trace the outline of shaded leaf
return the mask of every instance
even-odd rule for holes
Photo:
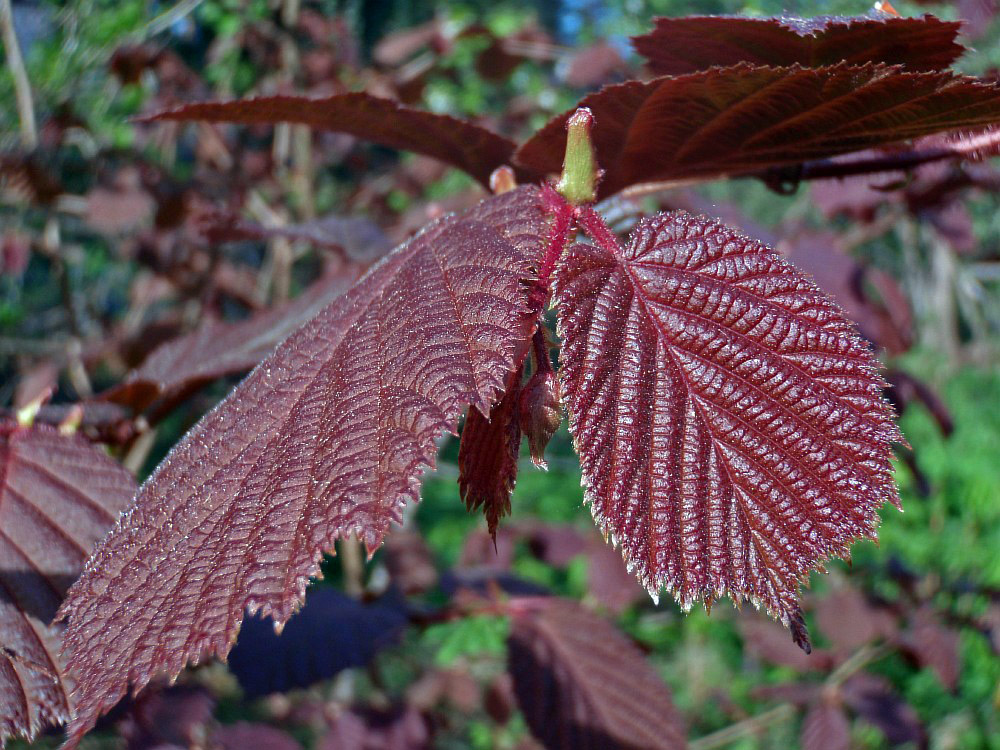
[[[876,610],[865,598],[863,594],[850,587],[844,587],[831,592],[817,601],[815,608],[815,615],[819,628],[837,649],[852,651],[879,638],[891,637],[897,628],[892,617],[883,611]]]
[[[841,245],[841,237],[835,233],[823,231],[803,231],[789,241],[782,241],[778,246],[795,266],[809,274],[817,285],[833,298],[865,338],[892,354],[900,354],[908,350],[912,342],[912,314],[908,300],[895,279],[879,269],[863,265],[848,254]],[[871,292],[874,288],[878,293],[878,298]]]
[[[495,539],[500,518],[511,513],[510,499],[517,479],[517,463],[521,439],[521,431],[518,413],[521,391],[522,367],[520,365],[506,377],[504,395],[491,409],[487,418],[474,407],[469,408],[462,430],[458,458],[460,496],[470,511],[483,509],[491,536]]]
[[[387,538],[384,548],[384,562],[391,582],[405,595],[420,594],[434,587],[438,580],[438,572],[434,562],[433,552],[419,533],[402,529]]]
[[[686,610],[696,601],[730,595],[738,602],[749,599],[791,628],[799,620],[798,587],[810,572],[829,556],[846,556],[854,540],[874,537],[882,503],[899,503],[891,466],[891,441],[901,439],[871,352],[827,296],[769,248],[712,221],[676,212],[641,221],[624,249],[593,213],[583,221],[600,246],[576,244],[561,259],[555,279],[563,348],[560,374],[589,504],[599,527],[617,543],[636,576],[655,598],[664,586]]]
[[[415,708],[400,706],[389,710],[359,709],[345,711],[333,722],[329,731],[317,744],[317,750],[343,750],[347,748],[359,750],[425,750],[431,746],[431,735],[426,721]]]
[[[955,690],[960,676],[961,663],[959,649],[960,641],[958,632],[941,624],[937,617],[929,609],[921,609],[914,614],[909,631],[904,635],[904,645],[913,655],[922,667],[930,667],[948,690]]]
[[[626,563],[618,552],[599,538],[590,540],[587,547],[587,592],[601,605],[617,615],[646,596],[644,589],[627,568]]]
[[[860,66],[840,65],[815,69],[760,67],[744,64],[690,75],[626,82],[585,97],[578,106],[591,108],[595,121],[592,135],[599,166],[605,170],[599,196],[608,196],[637,183],[696,180],[751,173],[771,167],[796,164],[948,130],[990,125],[1000,121],[1000,86],[945,72],[913,73],[875,64]],[[566,142],[566,123],[572,111],[555,118],[519,149],[514,160],[522,167],[540,173],[559,173]]]
[[[349,261],[370,264],[382,257],[391,250],[391,243],[379,226],[370,220],[360,216],[327,216],[303,223],[266,227],[255,222],[231,215],[216,214],[207,217],[201,222],[202,230],[211,242],[228,242],[246,240],[264,240],[278,237],[294,241],[303,241],[315,247],[336,252]]]
[[[292,301],[237,322],[227,322],[209,317],[190,333],[162,344],[119,384],[104,394],[103,398],[142,411],[158,399],[169,403],[181,399],[214,379],[248,371],[271,353],[278,344],[354,285],[361,271],[359,266],[345,273],[335,272],[321,279]]]
[[[390,602],[363,603],[332,588],[319,588],[310,592],[305,605],[289,622],[280,634],[276,633],[273,620],[267,617],[253,617],[245,620],[236,643],[228,658],[229,669],[237,678],[247,697],[252,698],[302,687],[331,678],[344,669],[367,665],[378,651],[394,643],[408,621],[404,610]]]
[[[910,743],[919,748],[926,748],[927,740],[926,731],[916,711],[896,693],[887,679],[864,672],[854,675],[845,682],[841,691],[846,705],[860,717],[883,732],[891,747]]]
[[[246,750],[250,748],[257,750],[301,750],[301,745],[287,733],[276,728],[262,723],[241,721],[234,724],[221,727],[212,734],[212,741],[210,746],[219,750]]]
[[[773,66],[823,67],[844,62],[855,65],[870,63],[899,64],[913,70],[934,70],[948,68],[965,50],[955,40],[961,26],[959,22],[946,22],[929,15],[919,18],[888,17],[875,12],[871,16],[854,18],[823,16],[805,19],[786,16],[774,18],[754,18],[723,16],[692,16],[656,19],[654,31],[632,38],[635,49],[648,59],[648,67],[655,75],[679,75],[697,72],[716,66],[728,66],[744,63]]]
[[[509,639],[509,668],[513,678],[515,696],[532,733],[549,749],[652,750],[685,748],[683,721],[673,705],[669,690],[641,653],[623,634],[602,618],[569,600],[537,601],[515,614]]]
[[[172,745],[191,748],[204,734],[206,725],[211,722],[216,704],[215,698],[205,688],[196,686],[176,686],[160,690],[152,690],[139,697],[129,709],[125,717],[118,725],[118,730],[130,750],[142,750]]]
[[[302,600],[309,577],[318,574],[322,552],[332,550],[336,539],[353,534],[374,551],[407,501],[418,499],[420,472],[434,462],[437,436],[456,427],[459,415],[470,402],[485,412],[494,400],[536,321],[528,311],[527,281],[536,268],[548,228],[537,188],[523,188],[485,200],[468,213],[435,222],[376,266],[359,283],[286,340],[230,396],[189,432],[142,487],[135,504],[96,552],[61,610],[68,622],[65,651],[72,659],[78,684],[77,717],[69,733],[75,742],[131,685],[138,691],[157,673],[177,674],[187,663],[227,654],[247,608],[284,624]]]
[[[202,120],[248,124],[274,124],[285,122],[307,125],[315,129],[347,133],[381,145],[431,156],[467,172],[488,188],[490,175],[494,169],[510,162],[514,147],[513,142],[483,127],[447,116],[409,108],[394,101],[362,93],[349,93],[320,98],[293,96],[271,96],[224,102],[206,102],[185,105],[149,116],[146,121],[183,121]]]
[[[850,750],[850,723],[842,708],[838,705],[830,701],[822,700],[811,708],[804,719],[801,732],[801,742],[802,750]]]
[[[136,483],[123,468],[79,436],[64,436],[50,426],[23,427],[10,420],[0,420],[0,648],[0,744],[15,734],[33,738],[43,726],[65,722],[70,717],[70,680],[57,654],[61,628],[50,623],[67,589],[79,574],[95,543],[103,537],[135,493]]]
[[[801,672],[822,671],[830,668],[833,662],[832,656],[827,652],[814,648],[810,654],[806,654],[794,644],[787,631],[776,624],[755,614],[747,613],[740,618],[740,629],[746,648],[758,657],[772,663],[792,668]]]

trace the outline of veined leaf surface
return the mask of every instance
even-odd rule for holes
[[[406,107],[392,100],[358,92],[320,98],[282,95],[231,101],[192,103],[149,116],[147,120],[167,120],[184,121],[203,120],[244,124],[274,124],[285,122],[307,125],[315,129],[348,133],[362,139],[393,148],[411,151],[433,157],[467,172],[488,188],[490,174],[497,168],[510,162],[515,145],[512,141],[483,127],[452,117]]]
[[[692,16],[656,19],[654,31],[632,38],[635,49],[649,60],[648,67],[655,75],[681,75],[705,70],[711,67],[751,63],[758,65],[820,67],[846,62],[851,64],[880,63],[905,66],[909,69],[927,71],[948,68],[965,50],[955,39],[961,28],[961,22],[942,21],[928,14],[919,19],[878,15],[868,17],[834,17],[798,18],[786,16],[774,18],[754,18],[731,16]]]
[[[509,641],[509,668],[517,701],[533,734],[549,750],[683,750],[686,746],[683,721],[672,702],[670,691],[639,649],[608,621],[570,600],[537,600],[522,612],[515,611]]]
[[[1000,86],[946,72],[920,73],[877,64],[854,66],[843,64],[820,68],[777,68],[742,64],[688,75],[622,83],[585,97],[578,106],[591,108],[594,119],[592,134],[598,164],[606,171],[599,190],[602,197],[639,183],[701,180],[755,172],[772,167],[795,164],[951,130],[983,127],[1000,122]],[[521,167],[544,173],[559,173],[566,142],[566,123],[572,111],[554,118],[519,149],[514,159]]]
[[[135,493],[136,484],[127,471],[101,451],[78,436],[61,435],[58,430],[42,425],[27,427],[3,420],[0,424],[0,743],[17,734],[31,739],[42,727],[69,720],[71,705],[69,694],[72,684],[58,654],[61,627],[50,624],[66,590],[79,574],[95,543],[103,537]]]
[[[185,664],[228,654],[247,609],[269,615],[279,624],[285,623],[302,600],[307,583],[337,538],[353,534],[374,550],[407,501],[418,499],[420,472],[434,462],[438,435],[456,428],[459,415],[469,403],[487,413],[536,324],[526,285],[537,268],[548,225],[537,188],[523,188],[485,200],[466,214],[437,221],[377,265],[349,292],[332,303],[281,345],[236,390],[181,441],[141,489],[136,502],[96,552],[60,612],[69,622],[64,646],[77,681],[77,717],[69,730],[74,742],[131,686],[138,691],[157,673],[177,674]]]
[[[717,223],[677,211],[641,221],[624,249],[610,233],[598,234],[601,245],[573,245],[556,268],[556,290],[563,347],[560,373],[572,432],[581,460],[587,500],[600,527],[616,541],[632,571],[654,596],[664,587],[684,606],[725,595],[755,602],[804,637],[798,607],[798,584],[828,556],[845,555],[854,539],[874,537],[883,502],[899,503],[890,461],[892,441],[901,439],[871,352],[839,310],[820,289],[767,247]]]

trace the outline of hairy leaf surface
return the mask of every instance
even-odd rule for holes
[[[514,615],[509,642],[509,665],[517,701],[533,734],[550,750],[678,750],[685,747],[683,721],[674,707],[669,690],[638,649],[609,622],[570,600],[547,600]]]
[[[881,504],[898,501],[890,462],[892,440],[901,440],[890,406],[882,398],[876,360],[848,321],[824,293],[769,248],[713,221],[676,212],[641,221],[624,249],[610,233],[595,232],[602,246],[575,244],[557,266],[556,289],[563,346],[561,375],[571,428],[581,460],[587,500],[600,527],[616,541],[633,571],[654,597],[665,586],[683,606],[727,595],[763,606],[799,636],[798,591],[800,582],[826,557],[846,554],[854,539],[874,537]]]
[[[183,121],[202,120],[248,124],[272,124],[287,122],[306,125],[319,130],[342,132],[388,147],[416,152],[433,157],[467,172],[488,188],[492,170],[510,162],[515,145],[512,141],[483,127],[448,116],[410,108],[391,100],[364,93],[349,93],[320,98],[287,95],[251,98],[239,101],[194,103],[152,115],[145,119]]]
[[[360,265],[353,265],[318,281],[294,300],[235,323],[208,318],[190,333],[162,344],[119,384],[104,394],[104,398],[141,411],[158,398],[171,402],[190,394],[194,390],[217,378],[246,372],[256,366],[281,342],[354,284],[362,272]]]
[[[590,108],[594,117],[593,138],[598,163],[606,172],[599,191],[605,197],[637,183],[710,179],[726,175],[745,174],[771,167],[795,164],[948,130],[986,126],[1000,121],[1000,86],[947,72],[919,73],[876,64],[860,66],[840,65],[815,69],[763,67],[743,64],[689,75],[628,82],[606,88],[583,99],[579,106]],[[518,150],[515,159],[523,167],[542,173],[558,173],[565,148],[568,111],[551,121]]]
[[[175,447],[141,489],[134,505],[93,556],[60,613],[69,620],[65,647],[78,682],[77,715],[70,732],[75,740],[132,685],[139,690],[158,672],[176,675],[186,663],[228,654],[246,610],[268,614],[279,624],[286,622],[302,599],[306,585],[337,538],[353,534],[374,550],[407,501],[418,499],[420,472],[435,461],[435,440],[443,430],[454,430],[466,404],[488,411],[534,325],[525,282],[534,274],[548,228],[537,188],[523,188],[484,201],[467,213],[435,222],[372,269],[352,290],[332,303],[287,340]]]
[[[495,539],[499,520],[510,513],[510,499],[516,483],[518,467],[517,463],[522,436],[518,410],[522,391],[521,382],[523,368],[519,366],[508,376],[503,397],[493,406],[487,418],[475,408],[469,409],[462,429],[458,459],[460,495],[470,511],[482,508],[491,536]]]
[[[912,70],[927,71],[948,68],[965,50],[955,39],[961,27],[961,23],[942,21],[928,14],[919,19],[878,15],[850,18],[825,16],[805,19],[785,16],[774,18],[755,18],[724,16],[692,16],[656,19],[654,31],[632,38],[635,49],[648,59],[648,67],[655,75],[681,75],[701,71],[714,66],[729,66],[741,63],[775,66],[823,67],[844,62],[855,65],[870,63],[900,64]]]
[[[61,628],[50,624],[69,585],[78,576],[94,545],[108,530],[135,493],[136,484],[126,470],[79,436],[63,436],[56,429],[41,425],[26,427],[4,420],[0,424],[0,744],[13,735],[34,736],[40,728],[68,720],[71,704],[68,691],[72,685],[57,654]]]

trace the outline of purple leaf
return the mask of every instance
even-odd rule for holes
[[[45,726],[69,720],[72,705],[64,662],[57,656],[62,627],[50,624],[67,589],[80,573],[94,545],[103,537],[136,492],[135,481],[121,466],[79,436],[65,436],[45,425],[26,427],[9,420],[0,420],[0,650],[0,744],[16,734],[31,739]]]
[[[837,307],[812,283],[766,246],[709,220],[677,212],[641,221],[624,248],[593,213],[583,221],[599,245],[575,245],[567,251],[556,270],[556,293],[563,346],[560,374],[574,441],[581,458],[586,499],[601,530],[610,535],[639,580],[654,597],[665,587],[683,607],[726,595],[761,606],[800,636],[798,593],[800,584],[826,557],[847,555],[854,540],[874,537],[883,503],[899,503],[891,466],[891,442],[902,439],[884,398],[876,360]]]
[[[550,750],[678,750],[685,747],[683,722],[673,705],[669,690],[638,649],[610,623],[569,600],[546,600],[534,602],[515,614],[509,639],[509,665],[517,701],[533,734]]]
[[[578,106],[590,108],[594,117],[593,139],[598,164],[605,172],[599,193],[606,197],[638,183],[690,181],[753,173],[903,141],[935,133],[993,125],[1000,121],[1000,86],[948,72],[915,73],[881,65],[773,68],[745,64],[681,76],[629,82],[607,87],[583,99]],[[520,167],[539,173],[559,173],[566,144],[566,122],[575,109],[553,119],[519,149],[514,159]]]
[[[274,124],[285,122],[307,125],[315,129],[347,133],[392,148],[412,151],[433,157],[467,172],[488,188],[490,174],[497,168],[510,162],[514,147],[513,142],[483,127],[447,116],[409,108],[394,101],[362,93],[347,93],[321,98],[282,95],[224,102],[204,102],[185,105],[145,117],[146,121],[186,121],[201,120],[247,124]]]
[[[962,24],[942,21],[929,15],[918,18],[889,17],[874,14],[870,17],[821,17],[804,19],[785,16],[774,18],[754,18],[723,16],[694,16],[656,19],[654,31],[632,38],[635,49],[649,60],[648,67],[655,75],[681,75],[701,71],[714,66],[728,66],[744,63],[780,67],[784,66],[821,67],[845,62],[850,64],[881,63],[905,66],[912,70],[928,71],[947,68],[966,50],[954,40]]]
[[[287,339],[237,389],[182,440],[140,490],[136,502],[97,551],[61,609],[69,623],[65,647],[77,680],[77,716],[69,732],[74,742],[132,686],[138,691],[156,674],[176,675],[188,663],[227,655],[246,611],[261,612],[283,625],[302,601],[306,585],[338,538],[354,535],[374,551],[407,501],[418,500],[420,472],[434,463],[438,435],[456,428],[459,415],[469,403],[486,412],[493,403],[535,324],[536,313],[529,312],[528,283],[537,267],[548,225],[537,188],[522,188],[484,201],[467,213],[436,222],[373,268],[360,282]]]

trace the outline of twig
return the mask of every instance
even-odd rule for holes
[[[849,658],[835,669],[824,682],[829,689],[838,687],[870,663],[877,660],[888,653],[889,649],[884,645],[875,646],[867,645],[858,650]]]
[[[688,745],[689,750],[709,750],[722,747],[742,738],[760,734],[767,726],[790,720],[797,712],[791,704],[785,703],[765,712],[733,724],[718,731],[692,741]]]
[[[27,150],[32,150],[38,145],[38,139],[31,88],[13,23],[13,15],[10,0],[0,0],[0,29],[2,33],[7,62],[13,79],[20,122],[22,144]]]
[[[360,541],[354,537],[341,538],[339,545],[339,552],[343,572],[345,593],[355,598],[360,597],[364,589],[363,578],[364,560]]]

